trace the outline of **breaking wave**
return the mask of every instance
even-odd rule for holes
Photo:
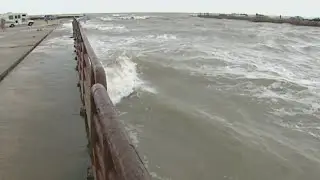
[[[122,98],[126,97],[130,95],[139,89],[142,89],[151,92],[155,92],[154,90],[149,88],[150,87],[145,87],[145,85],[144,81],[139,78],[139,75],[137,71],[137,64],[133,62],[132,61],[127,55],[123,54],[120,55],[115,57],[114,58],[111,63],[105,64],[105,69],[107,73],[107,83],[109,84],[108,88],[108,92],[112,101],[116,104],[120,102]]]
[[[151,87],[150,83],[142,79],[141,78],[137,68],[137,64],[133,61],[134,57],[124,49],[117,50],[117,47],[123,45],[121,42],[111,44],[100,40],[95,36],[89,38],[93,47],[105,68],[106,72],[108,87],[108,92],[113,103],[116,104],[120,102],[123,98],[134,95],[135,96],[139,96],[138,91],[142,91],[152,93],[156,93],[156,90],[152,87]]]
[[[144,20],[152,18],[151,16],[142,16],[134,15],[120,14],[122,15],[118,14],[114,14],[111,16],[106,16],[96,18],[99,19],[102,21],[108,21],[123,20]]]
[[[106,24],[101,24],[89,23],[87,24],[83,24],[83,27],[87,29],[98,30],[102,31],[117,32],[127,32],[129,31],[126,27],[122,25]]]
[[[316,161],[320,159],[313,149],[317,149],[320,138],[320,76],[320,29],[275,24],[253,23],[241,21],[213,20],[195,18],[191,19],[175,17],[155,18],[151,16],[139,16],[128,14],[114,14],[99,17],[85,25],[91,34],[89,38],[93,47],[102,61],[107,72],[108,88],[112,101],[116,104],[126,97],[139,97],[141,91],[145,92],[158,93],[152,86],[156,86],[159,93],[167,98],[176,98],[184,104],[197,104],[191,107],[197,110],[193,113],[204,119],[209,119],[216,122],[237,132],[237,138],[245,143],[252,138],[253,142],[267,146],[270,139],[274,140],[271,145],[275,142],[287,146],[305,156]],[[132,141],[135,145],[139,144],[139,130],[134,126],[126,128]],[[277,148],[270,147],[268,151],[277,152]],[[157,173],[151,173],[152,177],[157,179]],[[155,112],[160,113],[165,112],[158,108]],[[125,33],[105,33],[107,32],[127,32]],[[182,107],[177,103],[173,103],[177,107]],[[150,84],[147,78],[153,79]]]
[[[172,34],[163,34],[161,35],[149,35],[145,37],[148,39],[163,40],[176,40],[177,38],[177,36]]]
[[[65,24],[55,30],[58,31],[67,31],[71,34],[69,35],[67,35],[49,38],[45,40],[32,51],[36,53],[42,52],[40,53],[53,53],[56,51],[57,51],[62,48],[72,48],[73,40],[73,38],[71,38],[72,34],[71,35],[72,27],[71,23],[67,23]]]

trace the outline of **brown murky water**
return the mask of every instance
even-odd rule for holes
[[[108,73],[109,91],[121,114],[121,119],[126,125],[130,136],[144,157],[154,179],[192,180],[197,179],[260,180],[299,180],[304,179],[315,180],[320,178],[320,123],[319,101],[320,85],[319,72],[320,62],[320,30],[316,28],[274,24],[254,23],[239,21],[202,19],[183,14],[97,14],[84,24],[93,46],[104,63]]]

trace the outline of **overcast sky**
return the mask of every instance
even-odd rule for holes
[[[257,13],[280,15],[278,14],[287,15],[297,15],[315,17],[320,16],[320,0],[263,0],[265,1],[257,0],[113,0],[115,1],[107,0],[53,0],[49,1],[45,0],[0,0],[0,13],[9,12],[26,12],[30,14],[57,13],[91,13],[136,12],[217,12],[222,13],[237,12],[254,14]]]

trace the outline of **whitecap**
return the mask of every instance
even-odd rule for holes
[[[113,103],[116,104],[120,102],[122,98],[129,96],[131,94],[139,89],[149,92],[153,93],[157,93],[155,89],[147,85],[147,83],[140,79],[139,75],[137,71],[137,64],[132,61],[125,53],[124,53],[114,59],[111,63],[105,64],[104,62],[106,72],[107,74],[108,92]]]
[[[118,17],[119,19],[124,20],[145,20],[150,18],[150,16],[136,16],[132,15],[134,16],[122,16]]]
[[[162,180],[171,180],[171,178],[162,177],[160,176],[155,172],[150,172],[151,177],[155,179]]]
[[[32,51],[35,53],[40,53],[38,52],[46,53],[50,53],[60,48],[71,47],[72,47],[73,41],[73,39],[68,36],[64,36],[60,37],[55,37],[44,41]]]
[[[178,39],[176,35],[172,34],[151,34],[144,37],[141,37],[140,40],[149,41],[163,42],[167,41],[171,41],[176,40]]]
[[[87,29],[99,30],[101,31],[118,32],[127,32],[129,31],[126,27],[122,25],[106,24],[100,24],[90,23],[86,23],[88,24],[83,24],[83,27]]]
[[[100,19],[102,21],[110,21],[115,20],[113,18],[109,17],[98,17],[98,19]]]
[[[137,65],[132,59],[133,57],[128,55],[127,50],[122,47],[131,43],[135,42],[135,39],[122,39],[118,41],[110,43],[105,40],[100,38],[96,36],[90,36],[89,40],[97,55],[101,60],[106,72],[107,81],[108,85],[108,92],[111,99],[114,104],[118,103],[124,98],[139,90],[153,94],[157,93],[156,89],[152,87],[148,81],[142,80],[139,73],[138,74]]]

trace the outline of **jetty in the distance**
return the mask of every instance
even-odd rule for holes
[[[253,22],[261,22],[274,23],[278,23],[280,24],[285,23],[300,26],[309,26],[320,27],[320,18],[306,19],[300,16],[290,17],[284,17],[280,15],[276,17],[267,16],[262,14],[249,15],[247,14],[238,14],[234,13],[230,14],[222,14],[204,13],[200,13],[196,16],[198,17],[205,18],[225,19],[244,20],[245,20]]]
[[[50,16],[55,18],[56,19],[65,19],[78,18],[84,16],[84,14],[56,14],[52,15],[30,15],[30,19],[33,20],[45,19],[44,18],[44,16]]]

